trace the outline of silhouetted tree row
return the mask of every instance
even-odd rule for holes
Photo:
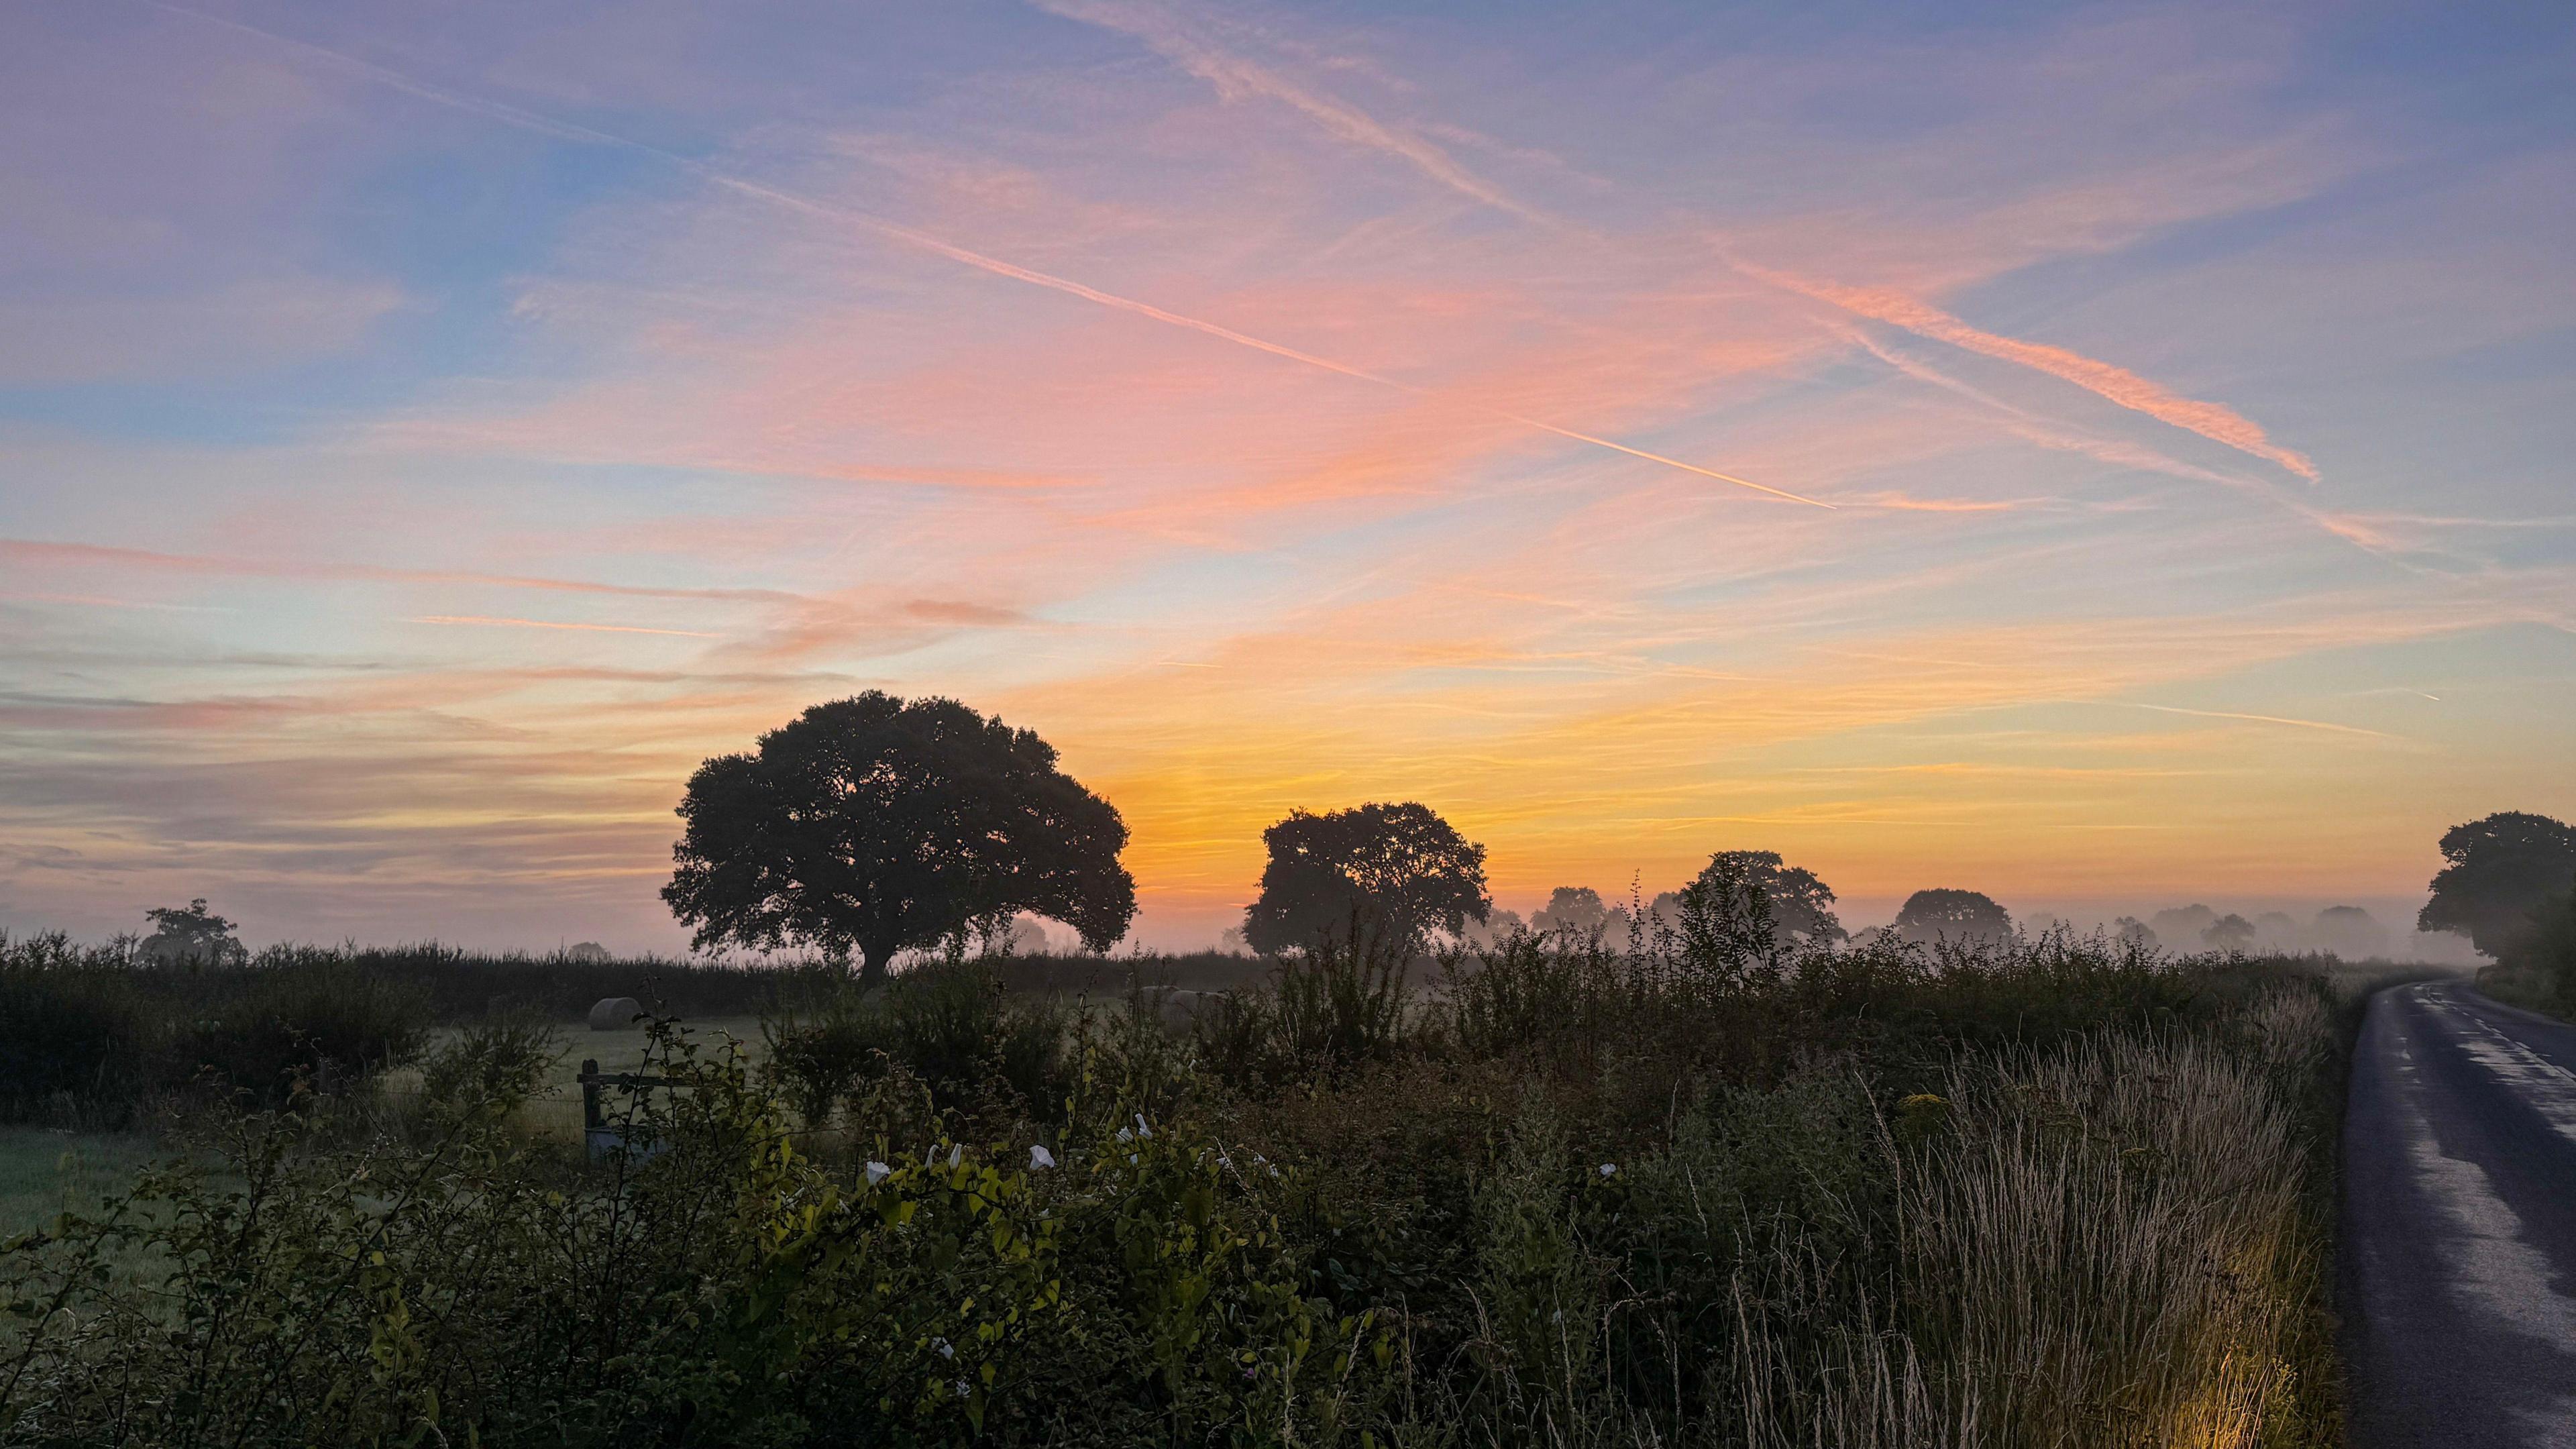
[[[1004,939],[1024,913],[1065,923],[1094,951],[1122,938],[1137,911],[1133,879],[1118,858],[1129,836],[1117,809],[1060,771],[1051,745],[948,699],[904,700],[876,691],[812,707],[745,753],[708,759],[688,783],[674,877],[662,893],[700,948],[808,946],[880,978],[901,951]],[[1267,862],[1240,938],[1261,953],[1296,950],[1338,933],[1365,930],[1415,949],[1437,938],[1490,942],[1523,926],[1490,900],[1484,850],[1424,804],[1409,801],[1291,814],[1264,832]],[[1848,939],[1826,882],[1771,851],[1717,851],[1692,881],[1632,911],[1588,887],[1558,887],[1527,929],[1590,938],[1636,931],[1753,957]],[[2461,933],[2491,957],[2509,953],[2576,883],[2576,829],[2543,815],[2504,812],[2451,829],[2418,929]],[[2326,949],[2353,956],[2383,952],[2386,933],[2358,907],[2330,907],[2308,928],[2275,911],[2251,920],[2197,905],[2115,923],[2120,940],[2181,950]],[[2003,905],[1977,891],[1941,887],[1914,892],[1886,931],[1906,941],[1973,944],[2011,937],[2016,923]],[[152,948],[176,955],[221,953],[232,928],[197,901],[186,911],[158,911]]]

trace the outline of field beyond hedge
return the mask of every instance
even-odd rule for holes
[[[0,1253],[0,1441],[34,1443],[931,1444],[2329,1445],[2340,1441],[2327,1234],[2352,977],[2318,961],[2171,960],[2062,934],[1961,952],[1894,946],[1741,953],[1531,937],[1427,966],[1362,946],[1260,964],[1224,957],[1160,972],[1204,997],[1175,1029],[1157,989],[1080,960],[931,964],[867,995],[825,976],[605,962],[495,964],[442,952],[286,953],[224,973],[174,974],[51,941],[0,949],[0,1049],[39,1069],[11,1077],[15,1139],[95,1127],[74,1192],[0,1162],[0,1191],[64,1211]],[[610,1097],[631,1150],[588,1161],[571,1138],[570,1061],[640,1064],[677,1087]],[[648,994],[668,1013],[638,1035],[563,1028],[600,995]],[[68,1041],[118,1069],[84,1074]],[[145,1140],[162,1164],[126,1179]]]

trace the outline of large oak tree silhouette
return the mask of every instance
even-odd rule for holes
[[[1104,950],[1123,936],[1137,910],[1134,883],[1118,858],[1129,836],[1117,809],[1059,770],[1056,750],[1029,729],[1016,730],[949,699],[904,700],[873,692],[808,708],[798,719],[761,737],[754,752],[710,758],[693,776],[678,812],[687,824],[674,853],[677,869],[662,894],[701,950],[728,943],[759,949],[808,944],[843,965],[856,953],[867,981],[882,980],[899,952],[952,940],[1025,911],[1070,924],[1090,949]]]

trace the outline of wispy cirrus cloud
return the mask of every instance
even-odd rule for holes
[[[2007,337],[1980,329],[1927,303],[1888,289],[1850,286],[1789,273],[1730,257],[1730,265],[1747,275],[1864,318],[1897,326],[1915,334],[2026,367],[2071,383],[2117,405],[2192,432],[2271,463],[2312,483],[2319,478],[2315,465],[2302,454],[2272,443],[2261,426],[2226,405],[2188,398],[2124,368],[2064,348]]]
[[[824,698],[868,688],[952,695],[1042,732],[1128,815],[1150,944],[1203,945],[1254,888],[1261,828],[1291,807],[1421,797],[1488,844],[1506,901],[1564,882],[1672,884],[1718,847],[1784,848],[1853,896],[1954,880],[2011,898],[2080,881],[2421,882],[2420,856],[2453,797],[2568,777],[2562,689],[2536,667],[2576,613],[2544,450],[2479,452],[2428,506],[2424,466],[2381,448],[2410,393],[2337,324],[2424,275],[2396,263],[2305,286],[2291,315],[2269,299],[2376,203],[2341,194],[2331,234],[2279,204],[2365,172],[2350,123],[2281,82],[2317,21],[2168,10],[1929,28],[1866,8],[1811,30],[1666,7],[1557,20],[1066,1],[1052,9],[815,10],[790,34],[766,8],[699,8],[645,36],[622,13],[466,3],[472,24],[277,2],[256,17],[327,52],[163,12],[53,26],[0,62],[0,133],[45,138],[126,126],[153,158],[177,135],[250,164],[170,170],[289,178],[220,259],[195,257],[208,200],[167,178],[88,190],[103,221],[47,266],[155,227],[201,297],[280,275],[384,279],[393,310],[312,330],[356,363],[305,385],[144,369],[0,400],[0,569],[14,591],[143,607],[5,601],[0,921],[129,924],[137,900],[214,892],[263,932],[672,942],[655,897],[687,771]],[[2464,326],[2513,312],[2452,265],[2443,298],[2397,320],[2460,384],[2463,419],[2551,388],[2542,345]],[[1708,237],[1823,290],[1864,282],[1880,317],[1723,266]],[[2083,359],[1966,320],[2040,313],[2082,319]],[[454,174],[509,187],[506,226],[414,179]],[[2238,287],[2219,308],[2203,246],[2140,246],[2217,222]],[[2288,437],[2335,463],[2331,507],[2298,491]],[[177,78],[213,99],[169,124],[135,97]],[[2498,215],[2530,293],[2556,254]],[[2246,379],[2227,405],[2143,372]],[[13,66],[79,73],[31,104]],[[1764,507],[1726,476],[1839,507]]]
[[[717,639],[723,636],[709,632],[628,625],[542,620],[489,616],[425,615],[411,618],[405,621],[413,624],[514,628],[642,635],[700,639]]]
[[[1226,101],[1262,96],[1289,105],[1335,137],[1398,158],[1436,182],[1477,202],[1531,221],[1557,226],[1563,223],[1472,171],[1419,131],[1387,123],[1339,97],[1294,82],[1275,70],[1221,45],[1192,13],[1169,7],[1116,0],[1035,0],[1038,9],[1130,35],[1213,86]]]

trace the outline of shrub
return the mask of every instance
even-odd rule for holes
[[[1047,999],[1008,1002],[993,968],[981,961],[927,963],[901,975],[881,991],[864,992],[844,983],[773,1010],[762,1023],[775,1075],[809,1123],[821,1127],[858,1088],[899,1066],[928,1087],[937,1106],[955,1106],[976,1095],[989,1081],[1003,1084],[1024,1103],[1046,1111],[1060,1108],[1065,1094],[1066,1013]]]
[[[109,952],[83,952],[57,933],[12,942],[0,934],[0,1115],[13,1120],[53,1113],[115,1126],[156,1086],[167,1026],[136,985],[134,974]]]
[[[1318,952],[1178,1034],[1133,990],[1124,1008],[1037,1011],[967,964],[905,976],[880,995],[835,988],[784,1002],[768,1021],[776,1068],[763,1076],[659,1023],[646,1073],[682,1082],[620,1101],[640,1152],[589,1165],[509,1132],[503,1119],[552,1046],[541,1028],[498,1022],[457,1035],[427,1062],[419,1116],[386,1133],[353,1106],[299,1095],[151,1179],[123,1215],[78,1219],[0,1256],[0,1297],[18,1311],[0,1361],[0,1439],[814,1444],[1087,1443],[1901,1446],[2331,1442],[2334,1378],[2322,1272],[2339,1018],[2320,983],[2273,964],[2164,960],[2077,937],[2033,938],[1945,952],[1901,945],[1783,950],[1780,972],[1700,970],[1674,950],[1512,942],[1449,966],[1441,995],[1413,1004],[1389,959]],[[826,1150],[790,1130],[800,1114],[842,1129]],[[174,1264],[149,1291],[105,1265]]]
[[[429,1025],[426,995],[410,983],[365,969],[337,953],[266,952],[250,965],[160,964],[129,959],[120,946],[82,952],[56,936],[0,944],[0,1108],[17,1117],[49,1111],[120,1123],[146,1104],[206,1080],[273,1105],[297,1084],[326,1092],[351,1085],[417,1051]]]
[[[708,1053],[661,1027],[647,1069],[681,1085],[633,1104],[638,1128],[670,1147],[648,1163],[623,1155],[575,1180],[505,1130],[506,1091],[444,1102],[420,1141],[327,1132],[327,1113],[250,1114],[217,1145],[241,1189],[219,1181],[200,1156],[155,1172],[129,1197],[0,1254],[0,1292],[25,1326],[0,1353],[0,1433],[13,1441],[171,1443],[919,1444],[957,1442],[1329,1442],[1366,1407],[1375,1364],[1366,1316],[1338,1316],[1300,1292],[1297,1252],[1268,1227],[1256,1185],[1187,1125],[1139,1121],[1067,1143],[1053,1166],[1038,1166],[1021,1144],[936,1141],[885,1160],[834,1168],[790,1148],[785,1103],[763,1090],[731,1052]],[[100,1269],[120,1253],[171,1265],[152,1286]]]
[[[1276,1083],[1336,1073],[1359,1063],[1385,1059],[1404,1044],[1412,999],[1407,980],[1411,954],[1406,938],[1393,931],[1372,929],[1355,915],[1348,931],[1324,936],[1304,951],[1276,958],[1267,990],[1237,991],[1201,1013],[1195,1026],[1208,1063],[1222,1078],[1244,1084]]]
[[[369,972],[336,955],[265,957],[256,965],[224,974],[222,991],[199,1018],[178,1028],[173,1065],[184,1079],[209,1073],[221,1084],[274,1106],[299,1085],[324,1092],[343,1088],[415,1055],[428,1030],[426,995],[412,985]]]

